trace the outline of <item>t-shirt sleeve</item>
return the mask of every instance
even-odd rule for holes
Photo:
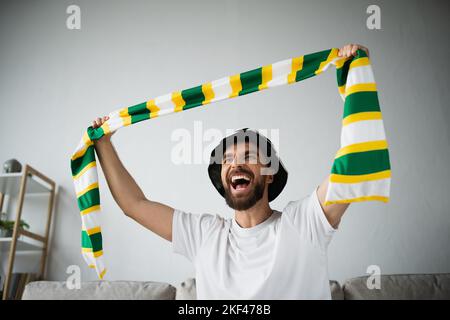
[[[218,217],[210,214],[194,214],[175,209],[173,214],[172,235],[172,244],[173,252],[186,256],[190,261],[194,262],[196,256],[199,249],[213,228]]]
[[[283,212],[290,221],[299,232],[301,237],[306,238],[314,244],[319,246],[324,249],[328,247],[333,235],[337,230],[330,225],[320,204],[316,190],[314,190],[310,195],[300,200],[289,202]]]

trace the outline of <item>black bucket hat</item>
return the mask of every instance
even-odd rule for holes
[[[210,163],[208,167],[208,174],[214,186],[223,198],[225,195],[225,191],[223,186],[221,177],[222,159],[227,147],[233,145],[238,142],[255,142],[259,151],[263,151],[269,160],[268,165],[273,168],[274,166],[276,171],[273,175],[273,181],[268,188],[268,201],[270,202],[276,198],[282,191],[287,183],[288,173],[278,156],[277,153],[270,140],[256,130],[244,128],[237,131],[231,135],[222,139],[218,146],[212,150],[210,158]]]

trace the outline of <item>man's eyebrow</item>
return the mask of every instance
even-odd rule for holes
[[[244,154],[244,156],[251,155],[249,154],[254,155],[258,155],[258,153],[254,150],[246,150]],[[223,155],[223,159],[227,158],[227,157],[235,155],[232,153],[226,153]]]

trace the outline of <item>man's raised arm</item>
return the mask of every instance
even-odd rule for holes
[[[150,230],[167,240],[172,242],[172,221],[174,209],[166,205],[147,199],[142,191],[133,178],[123,165],[118,156],[111,141],[111,134],[107,134],[98,140],[94,141],[95,149],[110,190],[116,202],[125,214]],[[100,127],[109,117],[105,117],[96,119],[93,123],[94,128]]]
[[[326,197],[328,187],[329,177],[317,188],[317,194],[319,201],[329,223],[336,229],[339,224],[342,217],[349,205],[350,204],[333,204],[326,206],[324,205]],[[339,49],[339,56],[347,58],[356,55],[358,49],[366,51],[368,57],[369,55],[369,50],[365,47],[361,45],[355,44],[348,44]]]

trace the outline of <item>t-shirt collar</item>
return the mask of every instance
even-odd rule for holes
[[[248,228],[244,228],[239,225],[236,220],[234,216],[232,219],[232,227],[235,232],[241,235],[253,235],[260,230],[271,224],[271,222],[275,219],[276,215],[276,213],[275,215],[276,210],[272,210],[272,214],[262,222],[252,227]]]

